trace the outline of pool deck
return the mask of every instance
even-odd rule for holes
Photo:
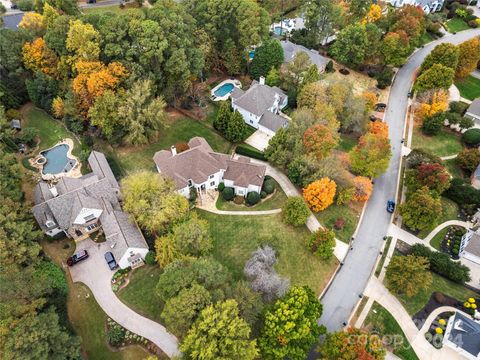
[[[233,86],[241,89],[242,87],[241,83],[239,80],[233,79],[226,79],[220,83],[211,90],[211,100],[214,101],[223,101],[227,100],[230,96],[231,92],[230,92],[225,95],[221,97],[217,97],[215,94],[215,90],[216,91],[224,85],[227,84],[232,84]]]
[[[81,169],[82,164],[77,157],[72,154],[74,144],[73,140],[69,138],[65,138],[53,146],[47,149],[41,150],[38,155],[33,158],[29,159],[29,162],[32,167],[37,168],[40,172],[42,179],[48,181],[57,179],[65,176],[70,177],[77,178],[82,176]],[[41,164],[37,163],[38,159],[43,158],[41,153],[63,144],[68,145],[67,157],[76,161],[76,164],[67,172],[63,172],[55,174],[43,174],[43,163]]]

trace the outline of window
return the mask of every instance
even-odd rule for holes
[[[86,227],[86,229],[87,231],[91,231],[97,227],[97,224],[92,224]]]
[[[211,186],[215,186],[215,182],[211,182],[210,185]]]
[[[192,186],[192,180],[188,180],[188,186]]]
[[[250,120],[250,123],[253,124],[253,122],[254,121]]]
[[[209,179],[213,179],[214,177],[214,175],[210,175],[209,178]]]
[[[240,195],[244,195],[243,190],[238,190],[238,194]]]
[[[84,218],[85,221],[87,222],[92,220],[95,219],[95,215],[91,214],[85,217]]]

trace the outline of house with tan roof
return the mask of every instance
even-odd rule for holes
[[[211,189],[217,189],[218,185],[223,182],[226,187],[232,187],[236,195],[245,196],[250,192],[254,191],[260,194],[264,179],[266,168],[265,166],[252,163],[249,158],[243,157],[235,158],[229,155],[215,152],[213,150],[205,139],[201,137],[194,137],[188,143],[189,149],[182,152],[178,153],[176,147],[172,146],[170,150],[163,150],[155,153],[153,158],[158,172],[171,178],[175,183],[177,187],[177,191],[188,199],[192,190],[199,192]]]
[[[261,131],[271,137],[281,128],[287,127],[289,119],[286,115],[282,114],[281,110],[287,106],[288,102],[288,97],[279,87],[271,87],[265,84],[265,78],[260,76],[260,81],[253,81],[249,89],[245,91],[236,87],[231,94],[232,104],[232,108],[240,113],[247,124]]]
[[[40,181],[36,186],[34,192],[34,205],[32,212],[39,226],[46,235],[54,238],[66,236],[77,241],[85,240],[98,231],[103,231],[107,245],[121,268],[140,266],[149,250],[147,244],[136,223],[123,212],[120,203],[120,187],[103,153],[93,151],[87,160],[92,172],[78,178],[64,177],[59,178],[57,182]]]

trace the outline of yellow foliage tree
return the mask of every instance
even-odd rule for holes
[[[56,97],[52,102],[52,112],[55,118],[59,118],[57,119],[63,118],[65,112],[64,103],[63,99],[60,97]]]
[[[23,46],[22,52],[23,60],[25,67],[33,72],[40,71],[48,75],[52,76],[56,76],[57,72],[57,67],[58,59],[54,51],[47,47],[43,38],[38,38],[31,42],[26,42]]]
[[[69,25],[69,29],[66,40],[66,48],[74,55],[69,59],[73,69],[76,67],[78,61],[94,61],[98,60],[100,53],[100,33],[90,24],[85,24],[79,20],[72,20]]]
[[[332,180],[327,177],[324,177],[319,180],[312,183],[303,189],[303,195],[305,200],[309,206],[312,211],[317,212],[324,210],[333,203],[336,191],[336,183]]]
[[[352,199],[355,201],[367,201],[371,195],[371,194],[373,190],[373,186],[371,181],[369,178],[361,176],[357,176],[353,181],[355,189],[355,191]]]
[[[18,26],[23,29],[30,31],[37,36],[41,36],[46,30],[46,25],[44,21],[44,17],[42,15],[35,12],[28,12],[24,14],[24,15]]]
[[[382,14],[382,10],[380,6],[376,4],[372,4],[369,10],[365,16],[362,21],[362,24],[372,23],[375,22],[381,18]]]
[[[377,95],[374,93],[370,91],[366,91],[362,93],[361,97],[365,100],[366,110],[368,111],[372,111],[377,101]]]
[[[448,109],[448,93],[444,90],[441,90],[430,93],[427,93],[421,103],[418,107],[416,112],[417,116],[420,120],[430,117],[443,112]]]
[[[43,15],[44,21],[46,28],[47,28],[51,27],[56,18],[60,15],[56,9],[49,4],[50,3],[45,2],[43,8]]]

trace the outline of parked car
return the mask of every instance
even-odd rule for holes
[[[87,250],[82,250],[80,251],[79,251],[74,254],[67,259],[67,264],[68,266],[72,266],[79,262],[88,258],[89,256]]]
[[[394,212],[395,208],[395,202],[392,200],[388,200],[387,203],[387,212],[392,213]]]
[[[384,112],[386,108],[387,105],[384,103],[377,103],[376,105],[375,103],[374,109],[375,111],[380,112]]]
[[[106,261],[108,265],[111,270],[116,270],[114,269],[118,268],[118,264],[117,264],[113,254],[111,253],[113,252],[106,252],[104,256]]]
[[[96,3],[96,0],[87,0],[88,5],[89,4],[93,4]]]
[[[11,9],[15,10],[18,9],[18,5],[14,3],[12,3],[11,8]]]

